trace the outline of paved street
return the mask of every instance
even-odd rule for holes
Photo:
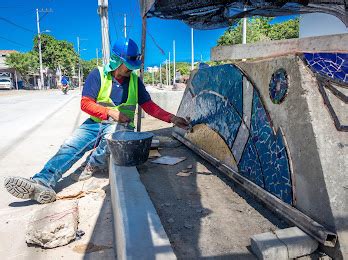
[[[71,91],[65,96],[60,90],[50,90],[48,91],[0,91],[0,115],[1,113],[0,122],[0,133],[1,137],[0,142],[0,158],[4,157],[16,144],[24,139],[40,124],[50,116],[51,116],[55,113],[70,100],[80,94],[78,90]]]
[[[93,183],[93,189],[97,189],[98,193],[92,192],[79,199],[79,229],[84,231],[85,235],[79,240],[73,242],[66,246],[45,250],[38,247],[28,246],[25,242],[25,231],[32,213],[45,206],[28,200],[17,199],[9,194],[3,187],[4,177],[11,175],[20,176],[28,178],[40,170],[48,159],[55,154],[61,144],[74,130],[80,124],[86,119],[87,115],[80,111],[80,100],[78,92],[70,92],[68,96],[63,96],[60,92],[54,91],[35,92],[22,94],[13,92],[10,96],[8,91],[4,97],[0,95],[1,111],[6,110],[16,111],[12,115],[5,115],[7,120],[2,116],[0,125],[1,135],[11,136],[10,121],[18,128],[22,123],[28,124],[16,132],[16,138],[21,141],[3,153],[0,159],[0,227],[0,259],[108,259],[114,259],[114,251],[112,247],[112,229],[110,200],[107,175],[102,178],[93,178],[89,180]],[[56,187],[58,192],[64,187],[68,187],[60,193],[67,194],[77,192],[81,186],[86,186],[88,182],[73,183],[68,176]],[[63,177],[66,177],[82,162],[80,161]],[[1,139],[1,148],[12,143],[7,140],[6,145]],[[20,107],[15,107],[14,102],[18,102]],[[48,120],[44,117],[52,113]],[[20,136],[25,132],[25,137]]]

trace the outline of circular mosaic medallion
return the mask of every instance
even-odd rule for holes
[[[285,70],[281,68],[274,72],[271,78],[271,80],[269,84],[269,91],[270,97],[273,103],[278,104],[280,104],[284,99],[287,93],[288,87],[288,78],[287,74]]]

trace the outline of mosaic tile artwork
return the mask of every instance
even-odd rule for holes
[[[284,99],[287,93],[288,87],[288,77],[286,71],[283,69],[278,69],[272,76],[269,85],[269,91],[270,97],[273,103],[278,104],[280,104]]]
[[[305,61],[311,69],[314,72],[318,73],[323,76],[344,83],[348,84],[348,53],[303,53],[303,57]]]
[[[316,73],[317,78],[318,82],[319,90],[325,103],[327,107],[331,117],[337,130],[340,131],[348,132],[348,126],[343,123],[345,118],[340,117],[332,104],[332,102],[342,101],[344,106],[347,106],[348,102],[348,96],[339,89],[348,89],[348,53],[303,53],[302,58],[306,64],[310,67],[312,71]],[[338,99],[336,100],[331,100],[327,97],[330,92]]]
[[[179,108],[178,115],[183,116],[189,116],[192,120],[192,125],[205,124],[218,133],[229,147],[238,165],[238,172],[243,176],[289,204],[292,204],[292,187],[291,174],[289,164],[289,160],[283,138],[283,136],[280,131],[275,132],[271,126],[271,122],[257,90],[247,79],[238,67],[231,65],[224,65],[199,69],[193,77],[191,83],[190,90],[185,92],[182,102]]]

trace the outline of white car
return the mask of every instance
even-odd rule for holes
[[[9,78],[0,78],[0,89],[11,89],[13,88],[13,84],[11,79]]]

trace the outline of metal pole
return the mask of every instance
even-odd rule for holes
[[[18,84],[16,71],[15,69],[15,73],[13,74],[15,74],[16,88],[18,91]]]
[[[98,65],[98,48],[96,48],[96,65],[98,68],[99,63]]]
[[[126,30],[127,26],[127,23],[126,14],[124,14],[124,36],[126,40],[127,36],[127,28]]]
[[[142,17],[142,31],[141,46],[142,62],[140,70],[141,79],[143,79],[144,73],[144,66],[145,56],[146,38],[146,30],[147,22],[146,17]],[[137,118],[137,132],[140,132],[141,130],[141,125],[142,111],[141,106],[138,105]]]
[[[185,138],[174,131],[171,134],[177,139],[203,158],[209,162],[219,170],[249,192],[256,198],[260,200],[270,209],[298,227],[324,245],[332,247],[335,246],[337,239],[337,234],[331,232],[321,225],[294,207],[286,203],[268,192],[245,177],[241,175],[223,162],[214,157],[196,146]]]
[[[108,15],[108,0],[98,0],[98,13],[100,17],[101,21],[102,42],[102,46],[103,62],[104,65],[108,63],[110,58],[110,49],[109,34]]]
[[[40,33],[39,16],[39,12],[37,8],[36,10],[37,22],[38,38],[39,55],[40,69],[40,84],[39,89],[42,89],[44,85],[43,72],[42,58],[41,47],[41,37]]]
[[[165,63],[166,61],[166,85],[168,85],[168,60],[166,59]]]
[[[152,68],[152,86],[154,86],[154,70]]]
[[[175,40],[173,40],[173,85],[175,85],[176,74],[175,61]]]
[[[160,86],[162,89],[162,64],[160,64]]]
[[[81,77],[80,73],[81,75],[80,60],[80,41],[79,37],[77,37],[77,41],[78,57],[78,85],[80,90],[81,88]]]
[[[246,44],[247,30],[247,18],[243,18],[243,31],[242,40],[242,44]],[[245,7],[244,10],[246,10]]]
[[[194,47],[193,32],[193,28],[191,28],[191,70],[194,70]]]
[[[169,51],[169,55],[168,68],[168,82],[170,86],[171,84],[171,78],[170,63],[170,53]]]

